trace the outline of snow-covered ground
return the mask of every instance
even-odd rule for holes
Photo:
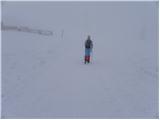
[[[158,118],[158,74],[159,70],[158,65],[158,2],[5,2],[2,6],[2,20],[5,25],[26,26],[30,28],[49,30],[53,31],[53,36],[47,36],[25,32],[12,31],[2,31],[2,118]],[[83,63],[84,51],[84,41],[90,33],[94,45],[92,57],[92,63],[86,65]]]

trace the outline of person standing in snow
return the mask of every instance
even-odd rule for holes
[[[93,45],[93,43],[89,35],[87,39],[85,42],[85,64],[88,63],[90,63],[90,55],[92,51]]]

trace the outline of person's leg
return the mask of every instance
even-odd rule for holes
[[[86,56],[86,62],[88,62],[88,56]]]
[[[84,62],[86,65],[87,59],[87,48],[85,48],[85,53]]]
[[[88,63],[90,63],[90,56],[88,56]]]
[[[88,62],[89,64],[90,60],[90,49],[86,48],[85,51],[85,63]]]
[[[85,54],[85,65],[87,61],[87,56]]]
[[[90,63],[90,57],[91,49],[88,49],[88,63]]]

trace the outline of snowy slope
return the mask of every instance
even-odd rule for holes
[[[8,25],[27,26],[33,28],[53,30],[53,36],[42,36],[42,35],[13,31],[2,31],[2,117],[5,118],[157,118],[158,116],[158,2],[91,2],[6,2],[2,7],[2,21]],[[91,64],[83,65],[84,47],[84,41],[89,33],[93,41],[94,47],[92,57],[93,59]]]

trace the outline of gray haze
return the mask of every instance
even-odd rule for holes
[[[158,39],[158,2],[4,2],[2,5],[2,21],[4,25],[9,26],[7,30],[2,30],[2,118],[158,118],[159,111],[158,110]],[[89,33],[94,45],[92,57],[92,63],[88,65],[83,65],[84,49],[84,43]],[[46,36],[33,31],[37,29],[43,31],[52,31],[54,35]],[[30,31],[26,32],[24,27],[30,28]]]

